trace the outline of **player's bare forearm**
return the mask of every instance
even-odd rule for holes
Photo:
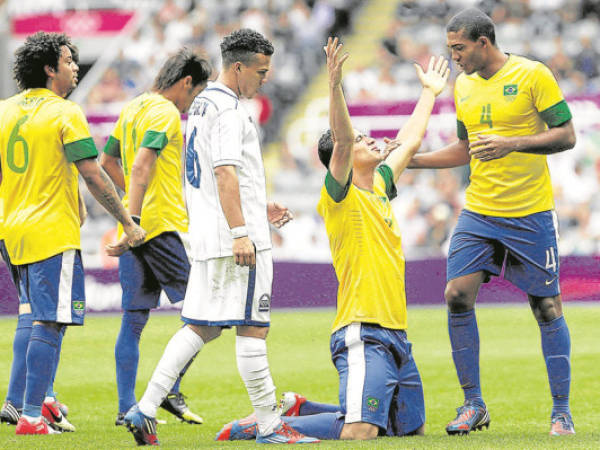
[[[515,151],[524,153],[543,154],[551,154],[561,152],[573,148],[576,143],[576,137],[572,121],[570,120],[559,126],[551,128],[537,135],[518,137],[515,138]]]
[[[345,185],[352,167],[352,152],[354,140],[354,133],[347,106],[344,96],[341,83],[342,77],[342,68],[343,64],[348,57],[348,54],[341,55],[342,44],[338,44],[338,39],[330,37],[325,48],[325,52],[327,57],[327,64],[329,83],[329,119],[334,145],[328,169],[332,175],[340,184]]]
[[[219,194],[219,200],[225,217],[230,228],[240,227],[245,225],[245,220],[242,212],[239,188],[239,183],[235,167],[226,165],[217,167],[214,170],[217,181],[217,187]]]
[[[399,132],[396,139],[402,144],[399,149],[393,152],[386,158],[386,162],[392,170],[394,175],[395,182],[403,171],[404,171],[419,148],[425,133],[429,118],[435,102],[435,95],[430,89],[424,88],[420,97],[409,119]]]
[[[101,166],[109,176],[117,187],[123,191],[125,191],[125,184],[124,175],[122,167],[120,163],[120,158],[115,157],[107,154],[103,152],[100,157],[100,164]]]
[[[470,161],[469,148],[469,144],[468,140],[459,140],[439,150],[431,152],[415,154],[412,158],[407,167],[410,168],[441,168],[449,168],[456,167],[468,164]]]
[[[84,226],[83,225],[87,217],[87,210],[81,190],[80,188],[78,191],[78,205],[80,222],[80,226]]]
[[[75,162],[75,163],[85,182],[90,192],[99,203],[117,220],[124,225],[133,225],[132,219],[123,206],[118,196],[114,185],[108,176],[98,164],[95,159],[85,159]]]
[[[143,147],[138,149],[133,165],[132,163],[128,195],[129,199],[128,203],[130,215],[140,216],[144,197],[148,187],[152,170],[157,159],[157,152],[151,149]]]

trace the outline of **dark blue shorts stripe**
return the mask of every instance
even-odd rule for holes
[[[252,317],[252,306],[254,297],[256,280],[256,268],[249,269],[248,282],[247,295],[246,300],[245,317],[246,321],[250,321]]]
[[[217,326],[222,327],[229,328],[233,326],[247,326],[266,327],[270,327],[270,322],[261,322],[249,320],[236,320],[216,321],[212,321],[198,320],[187,318],[181,315],[181,319],[184,323],[193,325],[202,326]]]

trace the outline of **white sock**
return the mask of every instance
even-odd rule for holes
[[[25,415],[20,416],[24,418],[31,424],[35,424],[41,421],[43,416],[33,417]]]
[[[253,407],[257,418],[258,428],[260,435],[266,435],[271,434],[276,427],[282,422],[278,412],[274,384],[270,372],[267,357],[266,340],[254,337],[236,336],[236,353],[238,369],[241,376],[245,384]]]
[[[177,379],[181,371],[185,366],[204,345],[202,338],[186,325],[172,337],[167,345],[142,398],[138,404],[140,411],[147,416],[155,418],[157,409],[167,395]]]

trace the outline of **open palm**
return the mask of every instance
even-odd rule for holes
[[[440,55],[437,59],[433,56],[430,59],[428,67],[426,72],[424,72],[420,65],[416,63],[414,65],[419,79],[424,88],[429,88],[436,96],[440,94],[446,85],[450,72],[447,59]]]

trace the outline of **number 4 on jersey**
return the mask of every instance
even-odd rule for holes
[[[483,124],[488,124],[490,128],[493,128],[493,125],[491,113],[491,104],[487,104],[487,105],[482,106],[482,110],[480,119],[480,123]]]

